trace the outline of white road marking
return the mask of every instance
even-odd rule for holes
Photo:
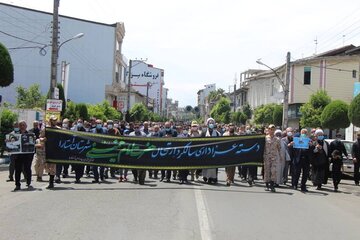
[[[194,189],[195,194],[195,198],[197,209],[199,222],[201,237],[202,240],[212,240],[211,233],[209,218],[204,196],[199,186],[195,186]]]

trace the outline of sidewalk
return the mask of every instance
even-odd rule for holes
[[[0,171],[7,171],[9,166],[9,163],[10,159],[5,157],[6,158],[0,158]]]

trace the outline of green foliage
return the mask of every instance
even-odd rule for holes
[[[133,121],[143,121],[148,120],[150,119],[149,112],[146,107],[143,103],[136,103],[138,104],[134,104],[134,105],[130,110],[130,120]]]
[[[251,119],[252,115],[252,110],[249,104],[250,103],[248,103],[244,105],[242,110],[243,112],[247,117],[247,119]]]
[[[273,104],[270,104],[262,105],[255,109],[254,114],[254,122],[257,124],[263,125],[274,124],[278,126],[282,126],[282,118],[283,106],[272,103]]]
[[[224,90],[221,88],[218,89],[218,90],[210,92],[208,96],[208,98],[207,96],[209,102],[216,102],[221,99],[221,98],[226,97],[225,90]]]
[[[273,115],[273,124],[275,124],[277,126],[282,126],[283,114],[283,106],[281,105],[276,105],[274,106]]]
[[[58,83],[57,86],[57,87],[59,90],[59,99],[62,100],[62,107],[61,116],[63,116],[66,110],[66,102],[67,102],[65,98],[64,91],[62,84]]]
[[[348,111],[349,107],[348,104],[343,101],[339,100],[334,100],[326,106],[322,112],[321,117],[321,126],[325,128],[331,129],[335,129],[346,128],[350,125],[350,122],[348,116]]]
[[[18,118],[17,114],[16,114],[11,111],[7,109],[4,109],[1,114],[1,126],[0,130],[1,130],[0,138],[1,144],[0,142],[0,147],[1,155],[2,155],[5,149],[5,135],[9,133],[13,130],[13,123],[18,120]]]
[[[13,83],[14,79],[14,71],[12,61],[9,53],[8,52],[8,51],[4,45],[0,43],[0,87],[6,87]]]
[[[302,106],[300,107],[300,111],[302,115],[300,121],[300,125],[303,127],[309,127],[313,128],[322,126],[321,125],[321,115],[324,108],[331,102],[331,98],[327,95],[326,91],[320,90],[310,96],[310,100]]]
[[[358,127],[360,127],[360,94],[358,94],[352,101],[349,107],[348,116],[349,119],[351,123]]]
[[[241,111],[238,111],[232,114],[232,118],[231,121],[235,124],[242,124],[244,125],[248,119],[248,117],[245,113]]]
[[[122,119],[122,115],[114,108],[110,105],[108,101],[104,100],[103,102],[98,104],[92,105],[88,105],[88,115],[91,116],[95,117],[102,120],[102,121],[106,121],[110,119],[113,120],[118,120]]]
[[[36,108],[43,109],[45,108],[46,98],[46,96],[42,95],[40,89],[40,85],[38,84],[33,84],[27,89],[21,86],[16,87],[17,97],[16,108],[32,109]]]
[[[210,113],[213,118],[214,118],[216,122],[229,123],[231,119],[231,113],[230,101],[227,99],[223,97],[219,100],[219,101],[212,109]]]
[[[70,101],[70,102],[67,103],[67,107],[65,112],[63,116],[63,118],[67,118],[72,121],[74,121],[78,119],[78,114],[76,109],[76,105],[75,103]]]
[[[77,114],[77,118],[86,119],[84,120],[89,119],[88,110],[87,105],[83,103],[79,103],[78,105],[77,103],[75,109]]]

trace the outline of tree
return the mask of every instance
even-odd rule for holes
[[[63,116],[63,118],[67,118],[72,121],[73,121],[77,120],[78,116],[78,114],[76,108],[76,104],[73,102],[71,101],[67,103],[67,107]]]
[[[1,144],[0,142],[1,152],[1,156],[2,156],[5,149],[5,135],[9,133],[13,130],[13,123],[18,120],[16,119],[18,118],[17,114],[16,114],[11,111],[7,109],[5,109],[2,111],[1,118],[1,126],[0,130],[1,130],[0,138]]]
[[[76,107],[75,107],[77,118],[85,119],[89,119],[88,110],[87,105],[83,103],[76,104]]]
[[[0,43],[0,87],[6,87],[13,83],[14,79],[14,71],[12,61],[9,53],[8,52],[8,51],[4,45]]]
[[[321,114],[324,108],[331,102],[331,98],[327,95],[326,91],[320,90],[310,96],[310,100],[302,106],[300,107],[300,111],[302,115],[300,119],[300,125],[303,127],[311,127],[313,128],[322,126],[321,125]]]
[[[273,111],[273,123],[277,126],[282,126],[283,114],[283,106],[281,105],[275,105]]]
[[[247,119],[248,121],[248,117],[244,112],[240,111],[237,111],[232,114],[232,122],[238,124],[246,124]]]
[[[21,108],[31,109],[35,108],[44,109],[45,107],[46,100],[46,96],[42,95],[40,89],[40,85],[38,84],[33,84],[27,89],[21,86],[16,87],[17,97],[16,107]]]
[[[64,90],[62,84],[58,83],[57,86],[57,87],[59,90],[59,99],[62,100],[62,107],[61,116],[63,116],[66,110],[66,102],[67,102],[65,98]]]
[[[278,126],[282,126],[282,105],[278,105],[274,103],[263,105],[262,105],[255,109],[254,114],[254,119],[255,123],[263,125],[274,124]]]
[[[349,119],[351,123],[358,127],[360,127],[360,94],[358,94],[352,101],[349,107],[348,116]]]
[[[147,110],[145,105],[142,103],[136,103],[138,104],[134,104],[134,105],[130,110],[130,117],[131,121],[141,121],[148,120],[149,114],[148,110]]]
[[[326,106],[322,112],[321,117],[321,126],[325,128],[327,128],[331,130],[335,129],[346,128],[350,125],[350,122],[348,117],[348,113],[349,105],[343,101],[339,100],[334,100]]]
[[[231,113],[230,101],[227,99],[223,97],[219,100],[219,101],[212,109],[210,114],[215,120],[217,122],[229,123],[231,118],[231,116],[230,111]]]
[[[122,119],[122,114],[120,113],[114,108],[110,105],[108,101],[104,100],[103,102],[98,104],[92,105],[88,105],[88,115],[103,120],[101,121],[106,121],[110,119],[113,120],[117,120]]]
[[[252,115],[252,111],[250,106],[249,103],[247,103],[243,106],[242,110],[243,112],[247,117],[247,119],[251,119]]]

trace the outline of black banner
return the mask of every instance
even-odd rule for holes
[[[168,169],[170,170],[215,168],[240,165],[255,165],[262,164],[265,141],[264,135],[237,136],[231,137],[197,138],[161,138],[139,137],[120,137],[98,134],[47,128],[46,131],[46,156],[47,162],[56,163],[70,163],[134,169]]]

